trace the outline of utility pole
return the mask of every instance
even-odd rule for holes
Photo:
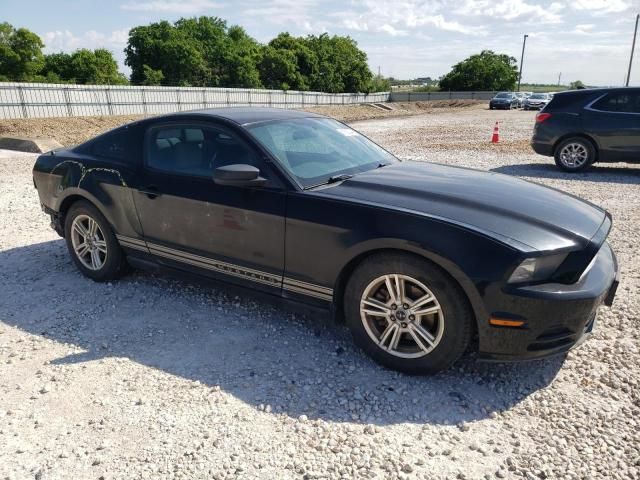
[[[561,84],[561,78],[562,72],[560,72],[558,78],[558,88]]]
[[[525,34],[523,40],[522,52],[521,57],[520,68],[518,80],[518,86],[517,91],[519,92],[520,91],[520,87],[522,76],[523,63],[524,55],[525,50],[526,40],[528,36],[529,35]]]
[[[629,86],[630,77],[632,64],[634,53],[635,46],[638,27],[638,23],[640,18],[640,14],[637,14],[636,19],[632,46],[629,63],[628,71],[626,81],[626,85],[624,86]]]
[[[382,67],[378,66],[378,77],[381,78],[381,68]]]

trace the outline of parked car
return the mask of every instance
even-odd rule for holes
[[[518,107],[518,99],[514,93],[508,92],[499,92],[490,100],[489,105],[489,109],[510,109]]]
[[[526,98],[525,94],[522,92],[515,92],[514,94],[516,97],[518,102],[517,105],[518,108],[522,108],[525,100]]]
[[[541,109],[549,102],[550,98],[548,94],[544,93],[534,93],[523,102],[523,110],[537,110]]]
[[[617,262],[606,240],[611,226],[611,216],[602,209],[556,190],[495,173],[417,162],[402,162],[353,129],[330,118],[311,113],[253,107],[216,109],[179,113],[136,121],[76,146],[41,155],[34,164],[33,177],[43,209],[51,218],[51,225],[65,240],[72,260],[83,275],[97,281],[111,281],[124,273],[127,265],[195,274],[328,311],[349,326],[355,341],[370,356],[387,367],[414,373],[432,373],[452,365],[477,335],[480,358],[491,360],[533,359],[568,350],[591,333],[599,305],[612,303],[617,283]]]
[[[640,162],[640,88],[609,88],[605,89],[586,89],[557,93],[547,106],[537,115],[532,141],[532,148],[541,155],[554,156],[556,165],[561,169],[570,172],[584,171],[596,162]]]

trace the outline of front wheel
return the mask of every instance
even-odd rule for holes
[[[78,201],[72,205],[65,217],[65,238],[69,252],[74,262],[83,275],[100,282],[112,280],[120,276],[126,270],[126,259],[108,222],[95,206],[85,201]]]
[[[592,143],[587,139],[579,137],[575,137],[564,140],[556,147],[554,155],[555,163],[562,170],[568,172],[578,172],[587,170],[592,165],[596,158],[596,150]]]
[[[349,281],[345,293],[345,317],[356,344],[377,362],[389,368],[413,374],[431,374],[446,369],[462,355],[470,342],[473,318],[466,297],[458,285],[436,266],[421,258],[399,253],[374,255],[365,260],[355,271]]]

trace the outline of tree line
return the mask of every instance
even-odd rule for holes
[[[105,49],[79,49],[71,53],[43,54],[44,45],[39,36],[25,28],[15,28],[7,23],[0,24],[0,81],[94,84],[120,84],[213,87],[233,87],[323,91],[332,93],[386,91],[390,88],[388,80],[373,75],[367,64],[367,56],[350,37],[324,34],[298,37],[283,32],[266,44],[257,43],[241,26],[231,25],[218,17],[183,18],[173,23],[162,21],[132,28],[125,49],[125,64],[131,68],[130,78],[119,72],[117,63],[112,53]]]
[[[38,35],[24,28],[15,28],[8,23],[0,23],[0,81],[94,84],[122,84],[175,86],[265,88],[283,90],[320,91],[332,93],[390,91],[390,80],[397,84],[397,80],[372,75],[367,63],[367,56],[350,37],[324,34],[299,37],[283,32],[265,44],[258,43],[240,26],[230,25],[221,18],[203,16],[195,18],[183,18],[174,22],[162,21],[131,28],[125,50],[125,63],[132,70],[129,79],[118,70],[118,65],[112,53],[105,49],[79,49],[71,53],[43,54],[44,44]],[[429,77],[420,80],[426,82],[425,91],[488,91],[513,90],[518,80],[517,62],[514,57],[489,50],[484,50],[454,65],[450,72],[436,80]],[[578,80],[572,88],[584,88]]]

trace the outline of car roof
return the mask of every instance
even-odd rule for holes
[[[555,93],[555,95],[583,95],[599,93],[603,94],[611,92],[626,92],[624,91],[640,92],[640,88],[636,87],[602,87],[598,88],[592,88],[584,89],[568,90],[560,92]]]
[[[255,107],[224,107],[222,108],[214,108],[194,110],[167,115],[164,117],[169,117],[177,115],[194,114],[226,119],[242,125],[253,123],[277,120],[284,120],[302,118],[321,118],[325,117],[324,115],[296,110],[291,110],[283,108]]]

